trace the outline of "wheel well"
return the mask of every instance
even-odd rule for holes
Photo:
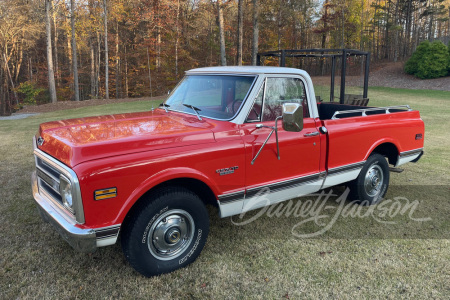
[[[397,161],[399,152],[397,148],[394,144],[390,143],[385,143],[376,147],[372,152],[373,153],[378,153],[388,158],[388,162],[392,165],[395,165]]]
[[[176,186],[185,188],[193,192],[198,195],[205,205],[210,204],[217,207],[218,205],[214,194],[207,184],[201,181],[196,179],[190,178],[177,178],[159,184],[153,187],[141,196],[133,205],[127,213],[122,223],[122,226],[127,226],[124,224],[128,223],[129,218],[136,210],[139,211],[142,206],[149,197],[151,193],[161,188],[172,186]]]
[[[165,186],[179,186],[187,189],[193,192],[198,195],[205,205],[208,204],[218,206],[216,197],[213,192],[208,185],[201,181],[196,179],[190,178],[176,178],[178,179],[173,179],[162,183],[156,186],[149,190],[146,194],[157,188]]]

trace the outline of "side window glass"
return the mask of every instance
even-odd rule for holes
[[[277,117],[282,115],[282,103],[300,103],[303,107],[304,113],[304,117],[309,117],[309,113],[304,86],[302,81],[298,78],[268,78],[266,82],[266,93],[264,101],[263,121],[274,121]]]
[[[261,115],[262,107],[264,92],[264,88],[265,84],[263,84],[258,94],[252,107],[249,112],[246,122],[254,122],[261,121]]]

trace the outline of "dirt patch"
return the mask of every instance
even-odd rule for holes
[[[385,63],[378,67],[375,67],[369,76],[369,86],[376,86],[411,89],[420,89],[437,90],[450,91],[450,76],[440,78],[423,80],[407,74],[404,71],[404,62],[397,62],[395,63]]]
[[[435,90],[450,91],[450,77],[423,80],[407,74],[403,70],[404,66],[404,62],[391,62],[387,63],[380,63],[371,67],[371,70],[369,76],[369,87],[377,86],[386,87],[410,89],[422,89]],[[347,76],[346,83],[349,86],[362,86],[363,82],[363,75],[359,76]],[[313,81],[315,84],[328,85],[330,84],[330,76],[321,76],[319,77],[313,77]],[[340,85],[340,77],[337,75],[335,79],[336,85]]]

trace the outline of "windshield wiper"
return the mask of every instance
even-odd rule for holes
[[[159,107],[163,107],[163,108],[166,112],[167,114],[168,112],[167,108],[171,107],[170,106],[170,105],[163,103],[162,102],[159,106]]]
[[[202,119],[199,114],[199,113],[197,112],[202,110],[192,105],[188,104],[182,104],[185,106],[192,109],[192,111],[193,109],[195,113],[200,121],[202,120]]]

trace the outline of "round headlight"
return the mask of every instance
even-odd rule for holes
[[[63,176],[60,176],[60,192],[62,199],[63,205],[68,208],[72,213],[73,211],[73,202],[71,184],[69,180]]]

